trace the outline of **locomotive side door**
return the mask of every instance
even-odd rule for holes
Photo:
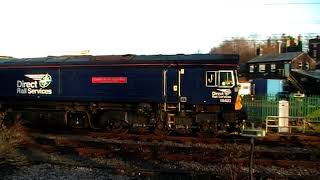
[[[165,69],[163,73],[164,77],[164,93],[165,103],[174,104],[175,104],[178,110],[180,111],[181,103],[181,92],[182,92],[181,88],[182,76],[180,76],[184,73],[184,69],[179,69],[175,67],[170,67],[167,69]]]
[[[166,103],[178,103],[179,91],[179,86],[178,77],[179,73],[178,69],[170,67],[169,68],[165,70],[165,77],[164,86],[166,90],[165,91],[165,99]]]

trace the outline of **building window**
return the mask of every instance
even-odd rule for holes
[[[315,48],[317,47],[317,43],[314,43],[312,44],[314,49]]]
[[[270,68],[271,72],[276,72],[276,64],[271,64]]]
[[[278,75],[283,76],[284,76],[284,69],[278,69]]]
[[[249,70],[250,73],[253,73],[254,71],[254,65],[250,65]]]
[[[259,72],[265,72],[266,69],[265,64],[259,64]]]
[[[317,50],[313,50],[313,56],[314,58],[317,57]]]
[[[302,69],[303,65],[303,63],[301,62],[299,62],[298,67],[298,69]]]
[[[309,70],[309,62],[306,62],[305,69],[308,70]]]

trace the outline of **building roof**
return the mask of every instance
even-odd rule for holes
[[[292,69],[291,71],[295,72],[303,76],[306,76],[311,77],[316,79],[320,79],[320,70],[309,71],[297,69]]]
[[[320,41],[320,36],[318,35],[317,37],[313,39],[309,39],[309,45],[311,45],[311,43],[319,43]]]
[[[268,62],[275,62],[286,61],[290,61],[302,54],[305,52],[287,52],[289,53],[273,54],[268,54],[260,56],[258,56],[248,61],[247,63],[251,63]]]

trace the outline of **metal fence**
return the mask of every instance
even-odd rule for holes
[[[289,103],[289,117],[303,117],[311,122],[316,122],[320,123],[320,95],[315,96],[293,97],[295,96],[286,97],[286,99],[280,99],[279,97],[272,95],[258,96],[254,96],[248,95],[243,97],[243,104],[248,116],[248,120],[250,121],[263,123],[266,119],[267,116],[279,116],[279,100],[287,100]]]

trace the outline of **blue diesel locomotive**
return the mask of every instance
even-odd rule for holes
[[[1,110],[7,114],[7,119],[20,120],[34,124],[63,124],[73,128],[83,128],[104,129],[112,131],[121,131],[129,129],[150,129],[160,132],[166,132],[170,130],[212,132],[219,130],[236,130],[242,121],[238,114],[241,110],[241,103],[238,97],[238,88],[237,69],[240,56],[232,54],[193,54],[191,55],[118,55],[96,56],[52,56],[41,58],[0,58],[0,78],[2,82],[0,90],[0,100]]]

